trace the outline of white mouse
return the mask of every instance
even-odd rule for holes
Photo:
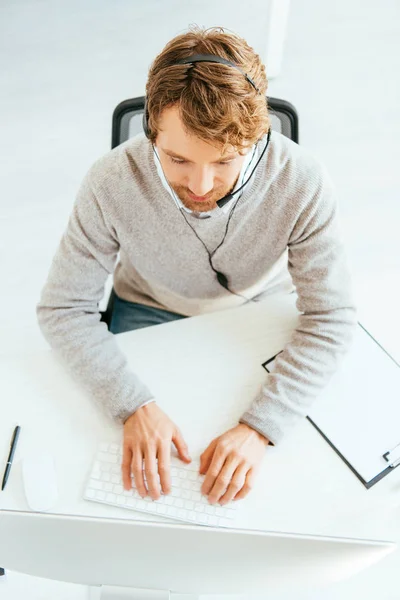
[[[58,492],[54,460],[51,454],[45,453],[32,453],[22,461],[22,469],[24,486],[27,502],[31,510],[41,512],[47,511],[53,507],[57,500],[58,496]]]

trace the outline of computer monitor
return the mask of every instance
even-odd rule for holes
[[[137,598],[156,599],[169,598],[168,592],[195,594],[225,594],[260,593],[268,595],[277,592],[314,590],[345,579],[377,562],[396,549],[396,544],[389,542],[304,535],[253,530],[232,529],[154,522],[0,510],[0,566],[35,576],[94,586],[103,586],[100,598],[110,600]]]

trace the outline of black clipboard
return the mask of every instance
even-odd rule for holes
[[[318,426],[311,417],[307,416],[306,419],[310,422],[323,438],[338,455],[364,486],[368,490],[385,477],[394,471],[400,464],[400,444],[394,448],[386,452],[383,457],[388,463],[389,466],[367,482],[364,478],[345,457],[335,445],[331,441]],[[400,369],[400,365],[395,360],[377,341],[359,322],[359,325],[369,336]],[[267,365],[273,362],[282,351],[280,351],[261,365],[269,374],[271,372]],[[395,453],[395,460],[393,457]]]

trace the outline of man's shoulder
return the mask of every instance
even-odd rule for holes
[[[283,165],[289,162],[297,171],[321,171],[325,169],[323,162],[308,148],[297,143],[292,140],[285,135],[279,132],[273,132],[273,158],[279,165]]]
[[[146,168],[149,144],[148,140],[142,132],[119,145],[97,159],[91,166],[88,171],[87,176],[93,188],[99,189],[101,188],[110,190],[114,184],[121,185],[121,181],[132,179],[137,171],[140,171]]]
[[[277,174],[279,174],[279,179],[288,183],[303,184],[307,184],[312,187],[321,185],[323,183],[331,185],[330,177],[323,161],[310,150],[306,147],[300,145],[281,133],[277,132],[273,132],[273,138],[271,135],[271,142],[273,139],[272,150],[270,160],[271,163],[270,168]]]

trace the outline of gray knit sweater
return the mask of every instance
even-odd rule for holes
[[[222,288],[210,266],[206,250],[186,222],[158,175],[149,141],[141,134],[116,148],[95,162],[83,180],[66,229],[55,256],[37,308],[40,327],[47,341],[90,393],[116,421],[122,422],[153,395],[129,367],[112,334],[100,320],[98,305],[104,294],[104,285],[108,275],[114,272],[114,289],[123,299],[191,316],[241,305],[247,301]],[[297,307],[301,314],[297,327],[257,397],[249,400],[249,405],[241,420],[264,435],[274,444],[280,441],[288,427],[307,414],[309,406],[331,377],[350,344],[356,320],[349,273],[338,223],[337,207],[330,179],[324,168],[308,151],[273,131],[268,149],[236,205],[225,241],[212,258],[214,267],[226,275],[231,289],[244,297],[260,301],[272,292],[297,290]],[[212,218],[201,220],[190,214],[184,215],[211,252],[221,243],[230,213],[215,209]]]

